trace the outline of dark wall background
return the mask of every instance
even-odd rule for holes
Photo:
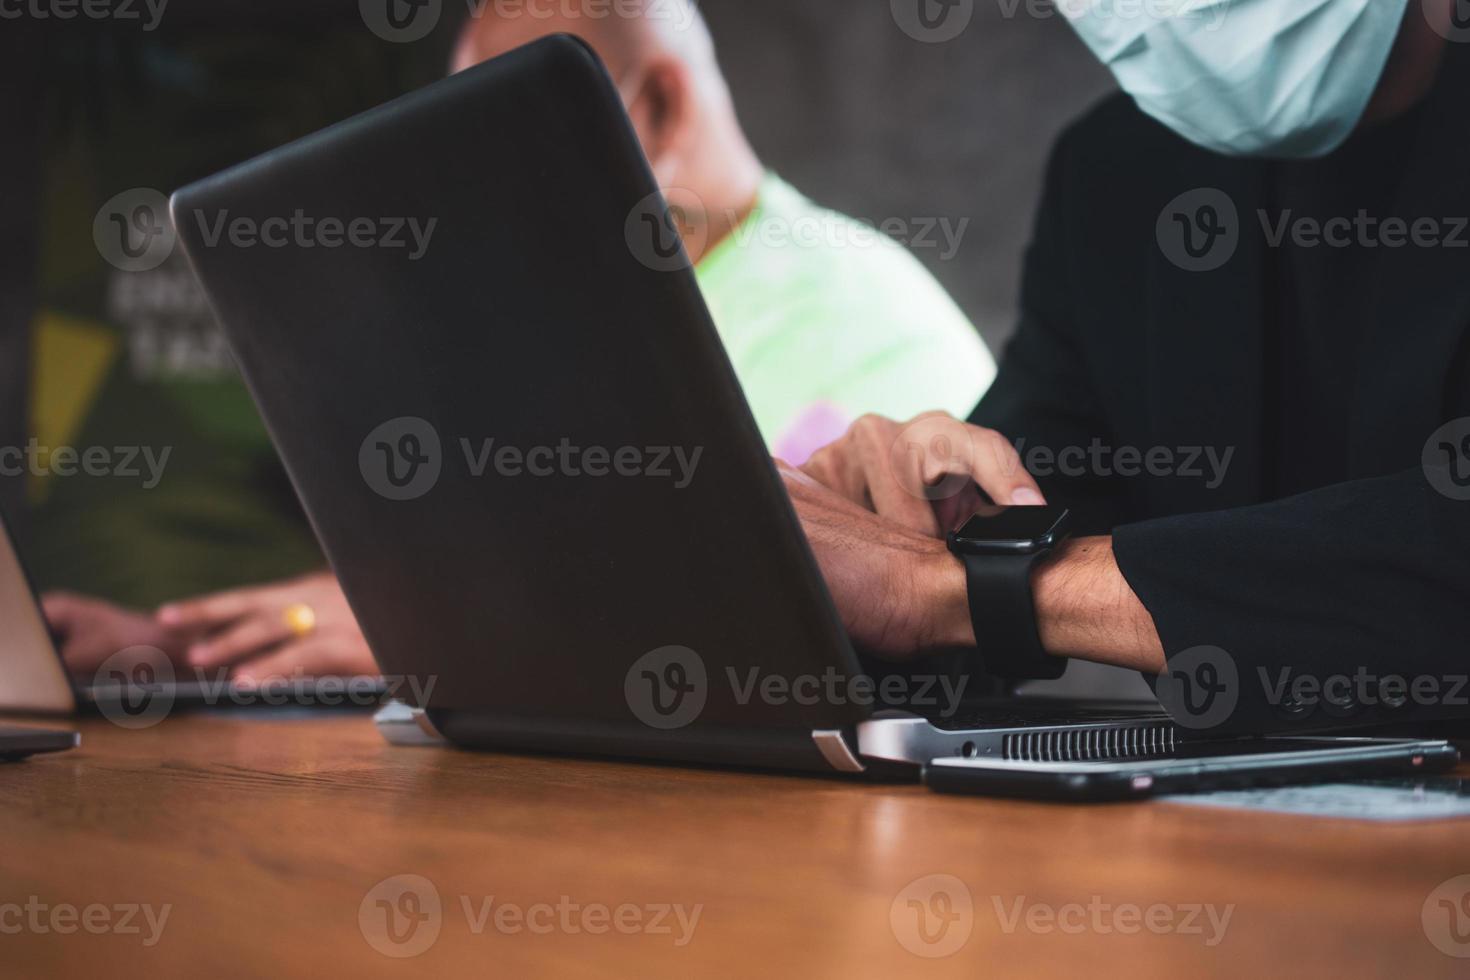
[[[1111,89],[1110,77],[1059,16],[1032,17],[1024,0],[974,0],[970,25],[955,39],[935,44],[914,40],[899,27],[889,0],[705,0],[704,6],[748,131],[768,163],[819,202],[867,219],[970,218],[959,253],[942,262],[934,249],[914,249],[966,308],[995,351],[1012,330],[1019,265],[1050,144],[1065,123]]]
[[[28,329],[34,303],[34,277],[38,239],[36,193],[40,162],[38,147],[40,120],[38,101],[32,96],[41,67],[34,32],[25,25],[11,25],[0,39],[0,135],[0,238],[0,447],[24,446],[26,434],[26,375],[30,354],[30,335]],[[24,505],[25,479],[0,475],[0,513],[20,516]]]

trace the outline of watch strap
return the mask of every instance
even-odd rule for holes
[[[1010,680],[1054,680],[1064,675],[1068,662],[1066,658],[1049,655],[1042,646],[1037,625],[1031,581],[1032,570],[1050,551],[1020,555],[959,555],[966,568],[969,608],[980,657],[987,673]]]

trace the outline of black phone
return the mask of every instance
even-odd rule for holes
[[[993,759],[946,758],[933,760],[924,770],[924,783],[937,792],[1073,802],[1098,802],[1142,799],[1162,794],[1191,793],[1262,786],[1359,779],[1447,770],[1459,763],[1459,753],[1449,742],[1406,739],[1266,737],[1248,739],[1186,743],[1168,758],[1085,762],[1047,762]]]

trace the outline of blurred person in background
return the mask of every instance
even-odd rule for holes
[[[899,415],[927,410],[968,411],[994,378],[995,363],[969,320],[917,259],[896,242],[851,218],[817,206],[763,165],[743,131],[704,18],[689,0],[648,0],[640,17],[626,16],[627,4],[568,3],[533,5],[497,14],[495,4],[467,22],[452,65],[457,72],[553,33],[575,33],[594,46],[617,84],[655,175],[683,225],[684,240],[708,306],[767,443],[782,458],[802,461],[860,416],[903,405]]]
[[[320,569],[325,562],[205,300],[180,251],[173,248],[155,268],[133,269],[113,255],[98,207],[118,195],[159,194],[395,96],[415,77],[433,78],[423,52],[382,46],[372,37],[303,15],[286,31],[243,24],[192,26],[176,33],[57,28],[36,35],[43,57],[44,175],[39,203],[40,259],[25,390],[27,435],[2,462],[25,482],[25,505],[13,524],[64,656],[72,670],[89,676],[108,657],[130,646],[152,646],[178,657],[200,633],[160,625],[152,610],[169,599],[256,582],[297,578]]]
[[[554,32],[578,33],[598,51],[618,85],[656,176],[679,211],[686,250],[759,426],[773,452],[798,462],[868,412],[904,415],[930,409],[966,412],[994,379],[995,364],[973,326],[927,270],[898,243],[850,218],[818,207],[763,166],[743,133],[706,24],[691,3],[652,3],[641,17],[618,14],[627,7],[558,5],[555,12],[509,14],[485,5],[465,26],[452,65],[458,71]],[[140,567],[88,591],[143,606],[205,592],[224,579],[224,590],[163,606],[154,618],[107,601],[66,593],[46,595],[46,605],[72,669],[86,673],[123,646],[156,645],[202,671],[232,670],[242,682],[281,676],[375,673],[375,664],[334,576],[319,570],[321,562],[234,370],[221,370],[207,389],[185,377],[192,445],[181,444],[174,457],[209,461],[209,479],[191,486],[169,469],[170,494],[148,498],[149,523],[134,522],[121,513],[111,526],[89,513],[82,522],[111,537],[104,550],[127,549]],[[160,359],[189,373],[200,356],[212,367],[229,357],[184,267],[175,267],[175,282],[114,278],[110,301],[117,317],[156,295],[195,305],[189,340],[157,338],[158,317],[139,314],[133,327],[130,393],[152,382]],[[186,564],[147,558],[160,525],[181,548],[196,550]],[[98,552],[96,535],[72,533],[75,571]],[[184,420],[167,405],[155,405],[151,434]],[[53,567],[40,578],[48,585],[78,586]],[[221,451],[231,445],[252,447],[249,459]],[[104,485],[89,488],[95,496],[117,492]],[[43,546],[56,529],[43,523]],[[102,432],[112,413],[94,419]],[[67,353],[69,366],[90,363]]]

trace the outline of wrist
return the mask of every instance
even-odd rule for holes
[[[1066,541],[1034,571],[1032,581],[1039,636],[1048,654],[1160,673],[1165,665],[1162,645],[1150,614],[1128,584],[1114,557],[1111,537],[1092,537]]]
[[[926,649],[974,647],[976,640],[970,608],[965,567],[959,559],[942,546],[928,558],[917,576],[921,591],[919,607],[923,611],[921,621],[924,627],[920,647]]]
[[[1032,573],[1032,590],[1038,633],[1044,650],[1053,656],[1076,658],[1158,673],[1164,669],[1164,652],[1151,616],[1128,584],[1114,558],[1110,536],[1064,540]],[[922,560],[914,576],[919,593],[915,607],[920,611],[917,646],[921,649],[972,647],[977,645],[970,610],[965,570],[961,561],[946,550],[935,549]]]

